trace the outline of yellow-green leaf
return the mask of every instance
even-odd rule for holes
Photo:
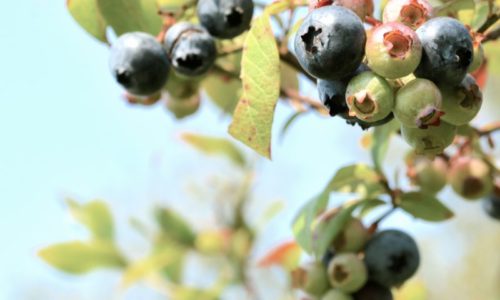
[[[237,165],[241,166],[245,166],[245,158],[239,149],[231,142],[225,138],[221,138],[205,136],[189,133],[184,133],[181,137],[184,141],[190,144],[190,145],[206,154],[217,155],[223,155]]]
[[[361,197],[366,198],[378,195],[385,191],[379,181],[379,174],[372,168],[364,164],[356,164],[344,167],[338,170],[327,186],[326,190],[330,192],[337,191],[335,192],[355,193],[359,194]]]
[[[446,220],[451,218],[454,216],[453,212],[440,202],[435,196],[427,194],[420,192],[410,192],[402,195],[399,205],[405,211],[417,218],[424,219],[422,220],[437,222]]]
[[[178,13],[189,4],[194,2],[191,0],[157,0],[157,4],[159,9],[163,12]]]
[[[96,0],[100,11],[106,21],[114,30],[117,35],[121,35],[126,32],[141,31],[155,35],[160,32],[162,25],[162,20],[158,13],[158,8],[156,0]]]
[[[107,206],[103,201],[97,200],[89,202],[90,203],[81,204],[71,199],[67,199],[66,202],[69,207],[71,213],[74,218],[85,226],[90,230],[94,237],[98,239],[109,240],[113,239],[114,231],[113,218]]]
[[[100,268],[122,268],[126,266],[126,262],[114,244],[108,241],[104,241],[94,240],[96,241],[86,242],[76,241],[57,244],[47,247],[39,251],[39,256],[50,265],[64,272],[75,274],[82,274]]]
[[[254,21],[245,41],[242,60],[242,65],[241,76],[243,83],[243,94],[236,108],[233,116],[233,120],[229,128],[229,133],[234,137],[247,145],[263,156],[271,159],[271,134],[275,107],[279,97],[280,81],[280,63],[277,45],[272,30],[268,14],[264,14],[254,20]]]
[[[107,43],[106,32],[106,23],[99,10],[97,6],[97,0],[67,0],[67,6],[70,13],[77,23],[90,34],[99,40],[103,42]]]
[[[380,170],[382,169],[382,164],[385,157],[388,149],[391,136],[400,128],[398,121],[394,120],[387,124],[380,126],[376,127],[373,131],[372,140],[371,154],[375,169]]]
[[[206,77],[202,84],[203,89],[211,100],[223,111],[227,113],[232,114],[241,95],[241,80],[234,78],[224,77],[224,75],[217,74],[213,74]]]
[[[174,241],[183,245],[190,246],[194,245],[195,238],[195,234],[190,226],[179,214],[169,209],[159,207],[155,209],[155,217],[157,222],[160,227],[162,235]]]

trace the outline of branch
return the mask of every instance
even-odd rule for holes
[[[313,99],[306,96],[301,95],[297,90],[291,89],[281,89],[280,93],[284,97],[297,101],[308,106],[312,109],[323,115],[329,115],[329,111],[328,110],[323,104],[318,101]]]
[[[500,38],[500,26],[497,26],[497,27],[493,29],[487,33],[482,41],[482,43],[489,42],[487,41],[492,41],[497,39]]]
[[[486,32],[489,28],[495,24],[500,18],[500,15],[495,13],[489,16],[485,22],[477,31],[477,32],[482,33]]]

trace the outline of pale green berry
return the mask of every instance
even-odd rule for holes
[[[467,75],[459,86],[455,87],[447,85],[440,87],[442,98],[442,109],[444,114],[441,119],[451,124],[458,126],[468,124],[479,112],[482,105],[482,94],[475,80],[471,75]]]
[[[441,121],[439,126],[433,126],[426,129],[412,128],[401,125],[401,132],[404,139],[409,145],[413,147],[416,153],[426,155],[436,155],[442,153],[444,149],[450,145],[453,141],[456,133],[456,126]]]
[[[337,236],[332,244],[333,248],[336,253],[345,252],[357,252],[363,249],[364,246],[369,238],[369,234],[367,229],[358,218],[352,218],[346,225],[342,232]]]
[[[346,294],[340,291],[335,289],[332,289],[326,293],[321,299],[322,300],[353,300],[352,296],[348,294]]]
[[[335,288],[346,293],[351,293],[358,290],[366,283],[368,276],[366,267],[364,263],[356,254],[350,253],[341,253],[334,257],[329,264],[328,269],[328,275],[331,285]]]
[[[494,186],[490,167],[482,159],[466,156],[462,156],[452,162],[449,178],[450,185],[457,194],[468,200],[478,200],[490,194]]]

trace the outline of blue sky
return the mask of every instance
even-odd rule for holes
[[[225,162],[216,159],[209,161],[178,141],[178,133],[184,130],[224,136],[228,121],[205,100],[197,116],[177,123],[163,107],[145,108],[130,107],[122,101],[120,88],[113,82],[107,67],[107,49],[81,30],[65,10],[64,1],[28,0],[5,2],[1,15],[0,39],[3,43],[0,58],[0,138],[0,234],[3,240],[0,256],[0,299],[38,299],[37,294],[50,294],[52,299],[121,299],[117,286],[118,274],[103,272],[76,279],[50,269],[35,257],[36,250],[47,244],[85,237],[86,233],[71,221],[61,203],[64,198],[70,196],[82,201],[103,197],[110,203],[120,224],[119,236],[124,247],[135,253],[143,251],[142,240],[127,231],[126,220],[131,216],[147,218],[154,203],[171,201],[182,195],[182,179],[198,180],[193,174],[205,175]],[[287,208],[280,218],[272,222],[274,230],[267,232],[260,251],[290,235],[289,221],[300,204],[319,191],[339,166],[359,161],[368,161],[368,156],[358,145],[359,130],[344,126],[343,122],[310,115],[294,125],[282,143],[274,141],[274,162],[259,161],[256,193],[263,199],[284,199]],[[286,117],[293,112],[287,105],[278,105],[275,136]],[[127,293],[129,300],[140,294],[143,299],[156,299],[155,294],[140,288]],[[399,217],[397,226],[409,225],[410,219]],[[419,224],[414,231],[426,231],[430,226]],[[407,148],[398,142],[393,152]],[[315,91],[305,89],[314,97]]]

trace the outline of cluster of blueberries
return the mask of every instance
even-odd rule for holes
[[[252,0],[204,0],[197,3],[197,14],[200,25],[184,22],[179,22],[169,28],[161,42],[151,35],[143,32],[132,32],[121,35],[111,48],[110,60],[109,62],[111,71],[117,82],[123,86],[130,95],[147,97],[157,93],[164,87],[167,81],[170,67],[178,74],[185,77],[195,77],[206,73],[213,65],[217,56],[217,50],[214,38],[225,39],[231,39],[239,35],[248,29],[253,15],[254,5]]]
[[[296,284],[307,294],[315,299],[328,300],[390,300],[394,299],[390,288],[399,286],[415,274],[418,268],[420,261],[419,251],[416,242],[407,234],[398,230],[384,230],[371,235],[358,218],[352,218],[341,233],[333,242],[330,248],[321,261],[308,263],[300,268]]]
[[[296,56],[304,70],[318,79],[317,84],[320,98],[333,116],[339,115],[350,124],[358,124],[363,128],[385,124],[395,118],[400,122],[402,136],[418,153],[433,155],[440,153],[453,141],[457,126],[465,125],[475,117],[482,105],[482,94],[474,78],[467,74],[481,65],[483,56],[481,43],[474,33],[457,20],[449,17],[434,17],[432,8],[427,0],[389,0],[383,11],[383,23],[371,18],[369,9],[360,10],[359,1],[315,1],[299,29],[294,40]],[[363,24],[369,17],[375,26],[366,31]]]

